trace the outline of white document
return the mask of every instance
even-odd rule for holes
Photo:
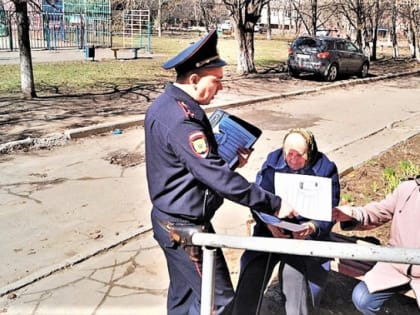
[[[331,178],[296,174],[288,174],[275,172],[275,193],[290,204],[300,215],[306,218],[317,220],[330,221],[332,220],[332,187]]]

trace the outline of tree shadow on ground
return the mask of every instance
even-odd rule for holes
[[[47,95],[28,100],[17,97],[4,97],[0,98],[0,143],[13,140],[23,139],[29,137],[38,137],[45,133],[45,126],[52,126],[59,123],[62,129],[88,126],[89,125],[102,122],[106,119],[113,118],[121,118],[134,116],[144,114],[148,105],[163,89],[163,84],[153,84],[149,85],[140,85],[120,90],[115,88],[111,91],[100,93],[86,93],[59,95]]]

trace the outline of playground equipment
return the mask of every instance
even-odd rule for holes
[[[117,59],[117,52],[123,49],[131,49],[136,59],[139,50],[143,50],[147,53],[151,53],[151,22],[149,10],[133,9],[111,12],[111,0],[39,0],[38,6],[28,6],[28,14],[30,22],[30,40],[32,49],[46,49],[51,50],[65,48],[77,48],[85,50],[85,58],[95,58],[95,48],[102,47],[109,47],[113,50],[115,59]],[[0,50],[16,50],[18,46],[17,23],[13,12],[14,8],[9,1],[7,6],[0,0]],[[39,13],[39,7],[43,9]]]
[[[151,35],[150,10],[129,9],[131,10],[124,10],[120,16],[120,21],[114,24],[122,26],[119,33],[118,31],[114,32],[113,44],[111,48],[114,53],[114,58],[118,60],[118,51],[126,49],[133,50],[135,60],[138,56],[138,51],[143,50],[148,53],[150,53],[151,41]]]
[[[41,12],[35,7],[28,6],[28,14],[30,22],[30,34],[31,48],[39,49],[79,48],[83,49],[86,47],[111,47],[111,4],[110,0],[51,0],[47,2],[46,0],[39,0],[38,6],[42,8]],[[13,11],[14,7],[10,5],[6,7],[2,5],[0,8],[0,49],[14,50],[18,48],[17,25]]]

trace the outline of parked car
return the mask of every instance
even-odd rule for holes
[[[229,20],[225,20],[220,24],[218,26],[218,30],[225,34],[227,33],[231,33],[232,29],[231,21]]]
[[[363,52],[349,40],[342,38],[314,36],[301,36],[296,39],[289,48],[288,61],[288,69],[291,76],[298,77],[300,73],[312,73],[320,75],[327,81],[335,81],[340,74],[357,75],[363,78],[368,75],[369,65],[369,58]]]
[[[266,32],[267,30],[264,24],[260,23],[256,23],[258,24],[255,24],[254,28],[254,32],[256,33],[260,33],[261,34]]]

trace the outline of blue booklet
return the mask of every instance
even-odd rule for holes
[[[258,139],[262,132],[260,129],[243,120],[220,109],[217,109],[209,118],[218,146],[218,153],[228,164],[231,169],[235,168],[239,160],[238,155],[238,148],[245,148],[250,149]]]
[[[273,225],[277,227],[281,228],[294,232],[298,232],[304,230],[306,227],[303,225],[294,223],[279,219],[278,217],[264,213],[253,210],[253,211],[258,217],[261,221],[267,224]]]

